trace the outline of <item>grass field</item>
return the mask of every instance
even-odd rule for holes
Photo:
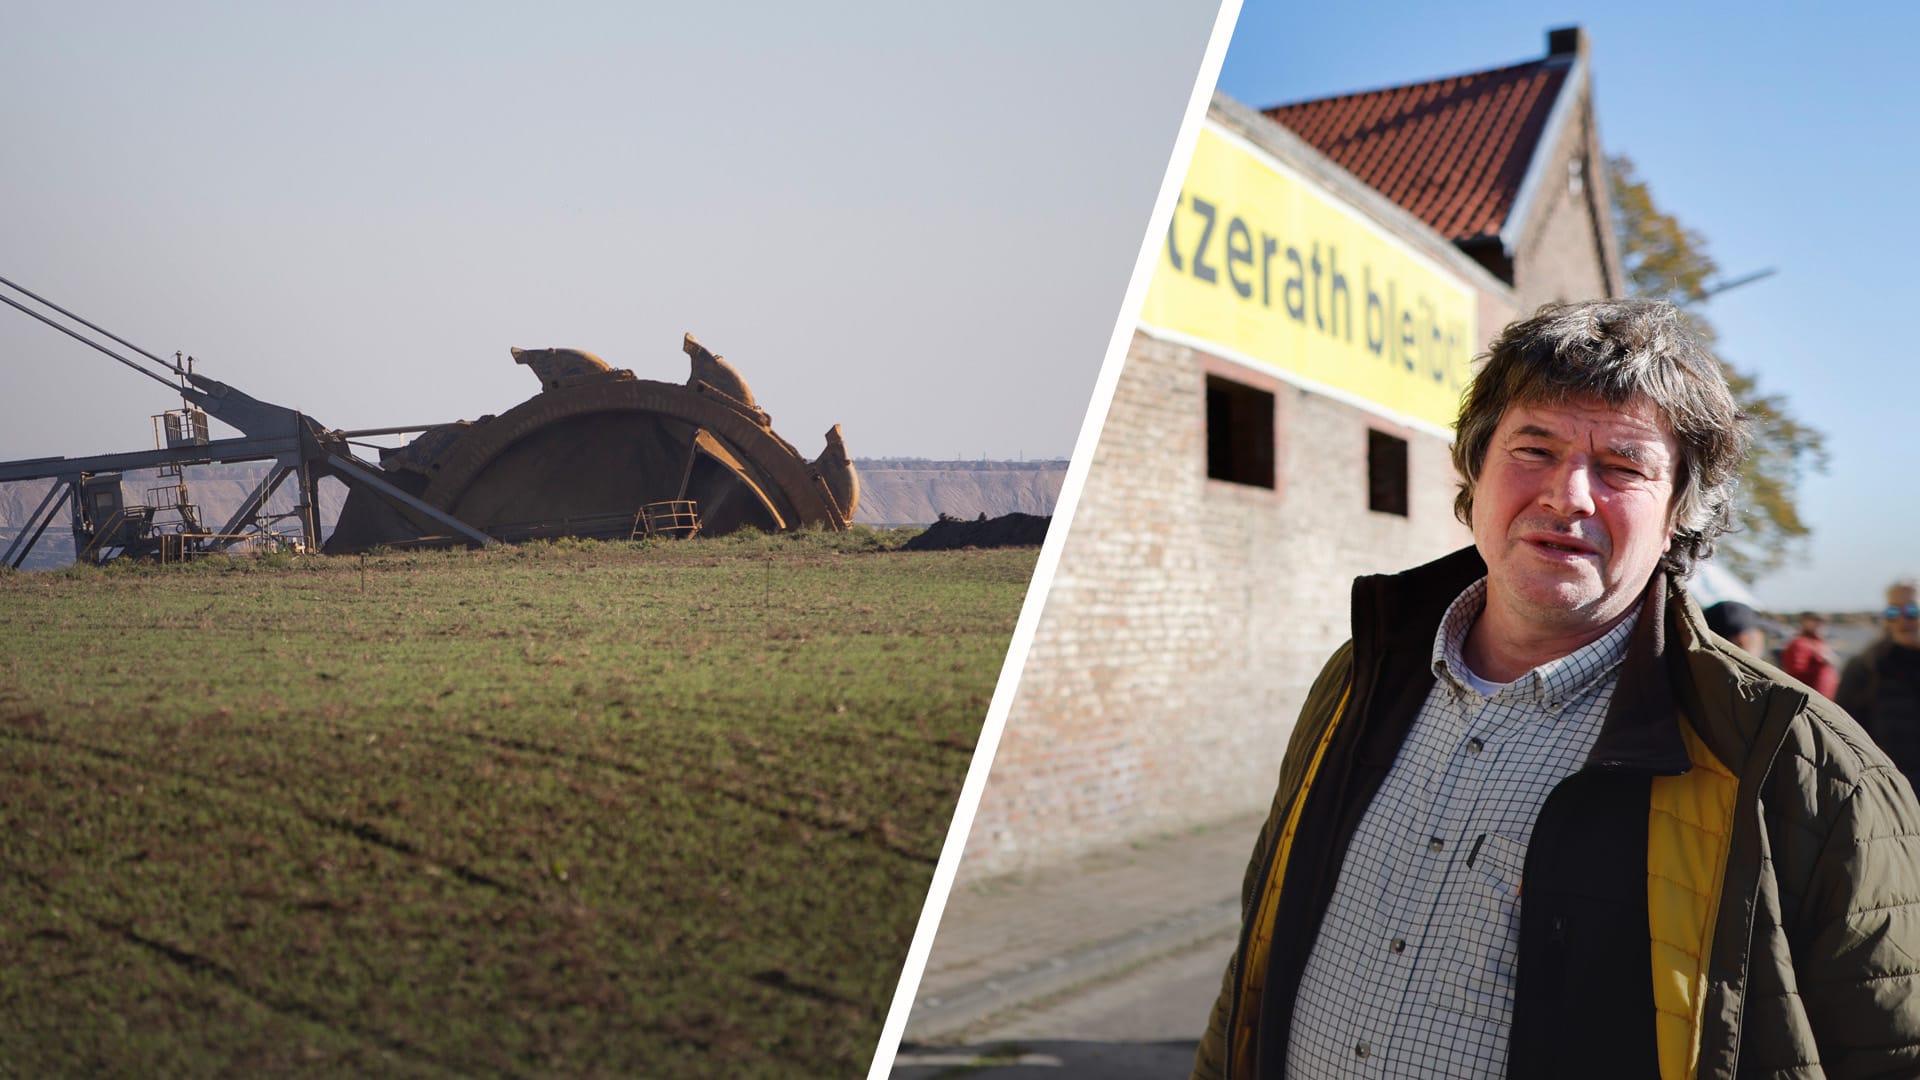
[[[902,553],[865,530],[839,536],[751,537],[653,545],[570,544],[332,559],[276,556],[173,568],[0,575],[0,1075],[355,1075],[856,1076],[869,1061],[1037,553],[1032,550]]]

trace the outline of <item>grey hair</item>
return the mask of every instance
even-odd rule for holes
[[[1509,408],[1518,405],[1551,405],[1596,399],[1617,408],[1643,397],[1654,404],[1678,442],[1680,457],[1672,498],[1675,531],[1662,565],[1679,579],[1691,574],[1695,561],[1712,555],[1715,539],[1732,526],[1739,467],[1750,444],[1747,418],[1738,410],[1717,358],[1688,330],[1678,309],[1664,301],[1628,299],[1544,305],[1533,316],[1509,325],[1492,344],[1461,405],[1452,455],[1461,482],[1455,501],[1456,516],[1470,527],[1474,492],[1494,431]]]

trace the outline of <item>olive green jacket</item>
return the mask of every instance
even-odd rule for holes
[[[1920,808],[1908,783],[1843,711],[1802,685],[1712,634],[1684,589],[1658,573],[1650,584],[1605,728],[1680,728],[1691,756],[1657,781],[1647,816],[1647,894],[1652,934],[1646,971],[1662,1016],[1612,998],[1578,1003],[1611,1025],[1658,1027],[1660,1076],[1725,1078],[1920,1077]],[[1438,626],[1388,626],[1395,610],[1380,599],[1409,591],[1449,599],[1486,571],[1470,549],[1404,574],[1362,579],[1355,584],[1355,638],[1336,652],[1309,693],[1284,758],[1277,791],[1243,883],[1244,927],[1196,1059],[1195,1080],[1252,1076],[1266,966],[1263,935],[1314,932],[1313,928],[1260,926],[1287,892],[1326,886],[1305,867],[1287,865],[1286,847],[1327,823],[1301,819],[1300,806],[1312,784],[1339,782],[1317,773],[1339,729],[1366,727],[1370,703],[1392,698],[1355,669],[1355,656],[1383,637],[1430,642]],[[1663,817],[1662,798],[1714,806],[1703,828],[1675,830]],[[1699,883],[1694,924],[1674,932],[1673,882]],[[1542,1067],[1510,1064],[1510,1074],[1578,1075],[1591,1069],[1575,1060]],[[1338,857],[1322,872],[1338,876]]]

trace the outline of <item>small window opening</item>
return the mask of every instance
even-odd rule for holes
[[[1370,428],[1368,453],[1369,471],[1369,510],[1406,517],[1409,513],[1408,446],[1405,440]]]
[[[1275,447],[1274,428],[1275,396],[1271,393],[1218,377],[1208,376],[1206,386],[1208,477],[1214,479],[1269,489],[1275,488]]]

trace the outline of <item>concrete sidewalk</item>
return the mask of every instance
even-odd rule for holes
[[[1206,827],[1092,855],[1062,866],[959,884],[949,899],[906,1030],[906,1042],[925,1045],[963,1041],[969,1029],[996,1014],[1110,978],[1134,966],[1236,928],[1240,920],[1239,887],[1264,814],[1254,813]]]

